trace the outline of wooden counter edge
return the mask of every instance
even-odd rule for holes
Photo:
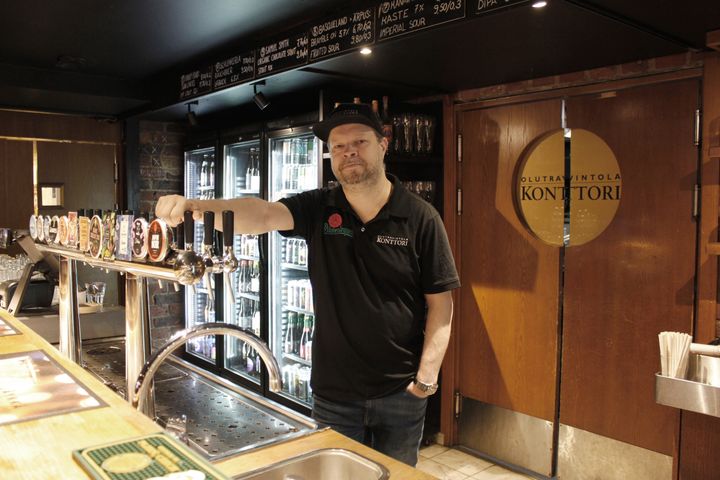
[[[434,479],[434,477],[397,461],[331,430],[320,431],[289,441],[255,450],[213,463],[221,472],[230,477],[255,470],[297,455],[324,448],[341,448],[353,451],[383,465],[389,470],[392,480],[419,479]],[[65,357],[56,349],[31,329],[4,310],[0,309],[0,318],[23,335],[0,336],[0,353],[6,354],[34,350],[42,350],[60,364],[118,413],[124,421],[134,424],[137,434],[160,432],[161,428],[144,415],[132,409],[128,403],[104,385],[91,374]],[[82,471],[78,465],[77,470],[67,477],[74,477]],[[71,413],[50,417],[58,419],[66,415],[79,415]],[[109,442],[119,438],[109,438]],[[29,427],[36,424],[28,422]]]
[[[322,430],[300,438],[235,456],[215,463],[216,468],[230,477],[255,470],[301,454],[324,448],[340,448],[352,451],[376,462],[386,467],[390,473],[390,479],[395,480],[426,479],[431,480],[435,477],[390,458],[332,430]]]

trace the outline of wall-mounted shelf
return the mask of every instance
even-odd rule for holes
[[[720,417],[720,387],[684,379],[668,377],[656,373],[655,391],[656,403],[712,416]]]

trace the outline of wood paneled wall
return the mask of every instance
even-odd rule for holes
[[[567,249],[565,267],[563,348],[560,411],[560,423],[672,456],[677,446],[678,411],[654,403],[654,374],[659,368],[658,333],[662,331],[692,332],[695,272],[696,222],[693,216],[693,191],[698,178],[697,148],[693,144],[693,120],[699,93],[699,80],[687,80],[622,90],[606,96],[591,95],[569,98],[567,105],[568,127],[589,130],[603,138],[617,158],[622,178],[622,199],[614,220],[601,235],[589,243]]]
[[[463,136],[463,158],[460,182],[463,192],[463,213],[460,219],[459,253],[462,286],[456,319],[459,338],[460,392],[464,396],[551,421],[555,418],[556,386],[559,250],[544,244],[524,228],[515,211],[512,186],[517,164],[525,148],[540,135],[561,126],[561,104],[559,99],[525,104],[469,111],[460,114],[458,129]]]
[[[33,212],[33,175],[32,152],[33,146],[31,142],[0,140],[0,227],[18,229],[28,229],[28,221]]]

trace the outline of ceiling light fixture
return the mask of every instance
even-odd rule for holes
[[[187,111],[186,117],[190,126],[192,127],[196,127],[199,123],[196,113],[192,111],[192,106],[194,105],[198,106],[198,101],[192,101],[187,103],[186,102],[188,113]]]
[[[535,8],[542,8],[546,6],[547,6],[547,1],[544,1],[540,0],[542,1],[537,1],[532,4],[532,7]]]
[[[270,102],[262,92],[257,92],[257,85],[265,85],[265,80],[260,81],[253,84],[253,89],[254,93],[253,100],[257,107],[261,110],[265,110],[270,104]]]
[[[364,55],[369,55],[373,52],[372,51],[369,47],[363,47],[360,51],[361,54]]]

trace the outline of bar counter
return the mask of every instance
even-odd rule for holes
[[[82,410],[40,417],[18,422],[0,424],[0,479],[86,479],[91,477],[73,460],[72,452],[79,449],[149,434],[161,432],[161,427],[135,409],[91,374],[62,355],[55,348],[26,326],[3,310],[0,310],[0,319],[20,334],[0,336],[0,358],[19,353],[40,350],[84,387],[101,405]],[[254,470],[300,454],[323,448],[342,448],[353,451],[386,466],[392,480],[429,479],[435,478],[396,461],[331,430],[324,430],[297,439],[247,452],[215,463],[216,468],[229,477]]]

